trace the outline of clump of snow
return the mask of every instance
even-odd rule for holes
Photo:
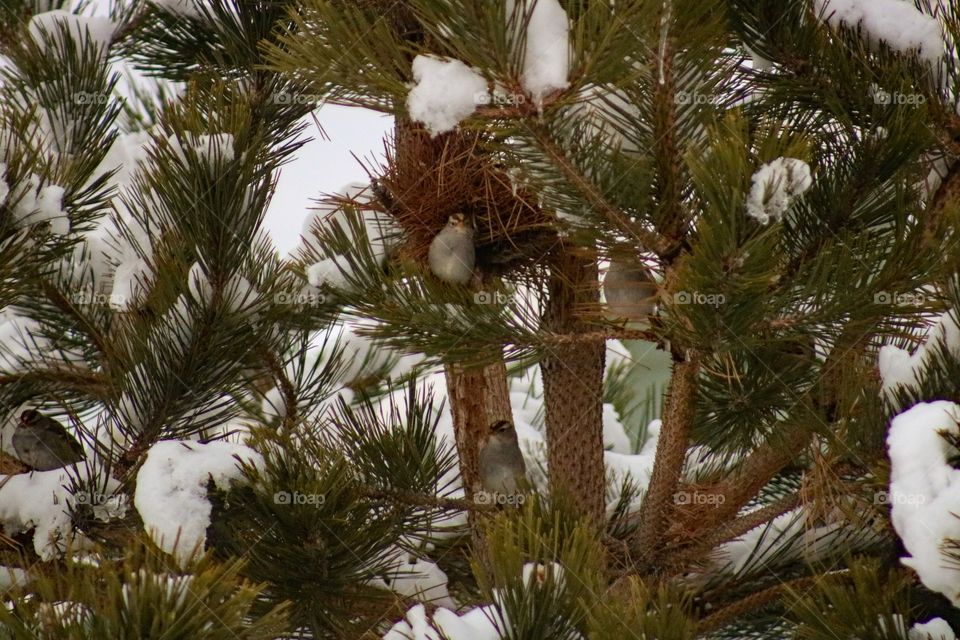
[[[945,45],[940,27],[936,19],[919,11],[913,3],[902,0],[815,0],[815,8],[831,26],[836,27],[842,24],[852,29],[860,27],[868,38],[868,44],[875,48],[881,41],[900,53],[918,53],[922,59],[935,64],[945,55]]]
[[[72,525],[68,510],[70,502],[70,478],[66,469],[55,470],[10,476],[0,491],[0,522],[6,535],[14,535],[34,528],[34,550],[42,560],[49,561],[61,555],[72,535]]]
[[[938,401],[931,403],[920,403],[895,417],[891,423],[887,443],[891,463],[889,501],[892,506],[891,521],[908,554],[900,562],[914,570],[927,588],[942,593],[956,605],[960,605],[960,583],[956,569],[942,552],[942,545],[951,540],[960,540],[960,470],[954,469],[948,460],[956,451],[940,433],[960,434],[960,406],[948,401]]]
[[[452,608],[456,606],[450,596],[448,589],[448,579],[446,575],[434,562],[407,554],[397,554],[397,560],[393,564],[387,575],[382,576],[382,587],[402,595],[438,606]]]
[[[110,306],[118,310],[128,310],[145,295],[151,272],[149,265],[143,258],[134,258],[118,265],[113,275],[113,285],[110,298]]]
[[[496,619],[496,609],[491,605],[476,608],[460,615],[444,607],[434,611],[432,623],[423,605],[416,605],[408,611],[405,619],[395,624],[384,636],[384,640],[499,640],[503,637],[492,620]]]
[[[423,123],[433,136],[455,129],[461,121],[471,115],[479,104],[488,99],[487,82],[479,71],[472,69],[459,60],[442,58],[426,55],[419,55],[414,59],[412,67],[415,85],[407,96],[407,108],[412,119]]]
[[[212,508],[207,496],[207,482],[212,479],[219,489],[228,490],[233,481],[243,478],[237,459],[255,465],[263,463],[260,454],[247,446],[225,442],[212,442],[204,444],[195,442],[161,441],[152,446],[138,474],[134,503],[152,540],[163,550],[174,555],[183,566],[190,560],[194,552],[203,548]]]
[[[762,224],[781,220],[791,205],[793,199],[806,191],[812,184],[810,167],[804,161],[794,158],[781,157],[763,165],[752,175],[752,186],[747,199],[746,208],[747,214]]]
[[[138,167],[148,159],[147,151],[151,142],[150,134],[145,131],[127,133],[121,133],[116,137],[107,153],[92,175],[91,180],[115,169],[110,182],[119,187],[124,187],[129,185],[134,174]]]
[[[914,624],[909,631],[908,636],[908,640],[957,640],[955,634],[949,624],[944,620],[940,618],[934,618],[926,622]]]
[[[526,6],[532,5],[527,24],[521,82],[523,87],[530,95],[535,105],[541,108],[545,97],[556,91],[565,89],[570,85],[568,80],[570,60],[569,29],[569,19],[558,0],[529,0]],[[505,6],[508,18],[515,13],[515,0],[508,0]],[[517,16],[522,23],[524,16]]]
[[[29,33],[36,43],[42,46],[44,42],[43,34],[47,33],[48,37],[59,38],[61,33],[66,32],[77,45],[88,40],[96,43],[104,54],[110,46],[115,26],[112,21],[105,17],[77,15],[63,10],[55,10],[36,14],[31,17],[28,28]]]
[[[907,350],[891,345],[885,345],[880,349],[878,357],[878,367],[882,383],[882,394],[888,401],[893,402],[895,390],[900,386],[916,388],[923,372],[929,365],[934,353],[935,345],[941,344],[956,357],[960,359],[960,328],[953,314],[948,312],[942,315],[930,331],[922,344],[911,354]]]
[[[344,275],[343,270],[349,267],[342,261],[338,261],[334,258],[327,258],[309,266],[306,271],[308,281],[312,286],[317,287],[329,286],[342,289],[347,288],[349,284]]]
[[[63,208],[63,200],[65,189],[57,185],[51,184],[41,187],[39,177],[35,174],[29,174],[16,190],[15,203],[12,209],[13,217],[19,225],[26,226],[48,223],[50,231],[57,235],[66,235],[70,229],[70,220]]]

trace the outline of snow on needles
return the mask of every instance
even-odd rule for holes
[[[761,166],[752,177],[752,186],[746,202],[746,210],[748,215],[765,225],[772,221],[780,221],[791,205],[794,198],[808,190],[812,184],[810,167],[804,161],[794,158],[781,157]]]
[[[555,91],[566,89],[569,85],[568,79],[570,60],[569,43],[569,19],[558,0],[532,0],[533,7],[530,13],[527,27],[522,78],[522,85],[532,98],[538,108],[542,107],[544,98]],[[506,2],[507,11],[512,11],[513,2]]]
[[[202,551],[209,525],[212,508],[207,495],[207,484],[210,479],[222,490],[227,490],[233,481],[243,478],[237,459],[256,466],[263,463],[260,454],[247,446],[225,442],[212,442],[204,444],[195,442],[161,441],[152,446],[138,475],[134,503],[152,540],[163,550],[174,555],[182,565],[189,561],[196,550]]]
[[[930,365],[938,345],[960,359],[960,329],[952,313],[944,313],[929,332],[923,343],[912,354],[907,350],[891,345],[882,346],[878,355],[878,368],[882,383],[881,395],[891,402],[895,401],[895,390],[900,386],[916,389],[920,383],[924,372]]]
[[[481,104],[489,104],[490,97],[483,73],[466,65],[461,61],[420,54],[414,60],[412,69],[415,83],[407,98],[407,105],[411,118],[424,124],[433,136],[452,130]],[[526,24],[526,30],[522,37],[518,34],[514,35],[515,42],[523,43],[523,64],[520,81],[523,88],[538,108],[542,107],[544,98],[554,92],[567,88],[570,63],[569,19],[558,0],[529,0],[521,5],[529,15],[518,13],[514,0],[508,0],[505,5],[507,20],[514,19],[516,25]]]
[[[955,605],[960,605],[956,568],[942,551],[943,544],[960,539],[960,470],[954,469],[949,460],[956,450],[941,433],[960,434],[960,406],[949,401],[938,401],[931,403],[921,403],[893,418],[887,440],[891,464],[889,501],[892,506],[891,521],[908,554],[901,562],[915,571],[925,586],[946,596]]]
[[[416,86],[408,93],[407,106],[411,117],[415,120],[423,123],[433,136],[455,129],[459,122],[472,114],[478,104],[485,100],[487,95],[487,82],[479,72],[469,67],[459,60],[445,59],[427,55],[418,55],[413,62],[412,70]]]
[[[110,45],[115,27],[112,21],[105,17],[77,15],[63,10],[53,10],[34,15],[30,20],[28,29],[32,38],[40,45],[44,45],[44,34],[49,38],[59,38],[61,33],[66,32],[77,44],[89,40],[96,44],[102,52],[106,52]]]
[[[55,559],[64,551],[72,533],[72,526],[69,511],[70,477],[66,469],[11,475],[0,492],[0,521],[6,534],[14,535],[34,528],[34,550],[43,561]]]
[[[861,28],[868,39],[868,44],[875,49],[881,41],[898,52],[907,54],[919,52],[920,58],[935,65],[945,54],[945,45],[940,27],[936,19],[919,11],[912,2],[901,0],[815,0],[815,8],[831,26],[836,27],[842,24],[850,28]]]

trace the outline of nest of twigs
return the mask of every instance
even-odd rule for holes
[[[459,131],[434,137],[421,128],[405,127],[386,144],[386,163],[376,171],[371,171],[374,199],[373,206],[391,216],[403,233],[403,239],[398,251],[398,258],[426,264],[430,243],[445,225],[452,214],[463,213],[470,219],[475,229],[477,265],[484,276],[501,276],[520,273],[542,262],[558,242],[554,218],[539,207],[530,191],[512,180],[504,168],[495,164],[490,155],[483,150],[483,134]]]

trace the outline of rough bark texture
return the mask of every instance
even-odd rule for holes
[[[507,420],[513,423],[505,363],[501,360],[492,364],[480,367],[466,368],[458,364],[448,364],[445,370],[448,394],[460,464],[460,469],[467,498],[472,499],[473,494],[479,485],[478,454],[481,439],[493,423],[499,420]]]
[[[552,348],[541,363],[543,379],[548,462],[551,495],[566,500],[575,512],[595,523],[599,531],[603,527],[605,496],[602,427],[602,404],[605,343],[591,341],[561,345]],[[587,330],[574,314],[579,305],[597,304],[599,295],[597,266],[594,258],[564,253],[555,262],[550,284],[550,297],[545,312],[544,329],[558,333],[575,333]]]
[[[467,368],[457,364],[446,365],[445,372],[448,395],[466,500],[473,501],[474,492],[480,488],[478,465],[479,446],[482,438],[488,431],[490,424],[502,419],[513,423],[505,363],[500,360],[492,364],[481,367]],[[489,561],[482,523],[482,515],[470,509],[467,513],[470,528],[473,553],[481,564],[488,565]]]
[[[640,565],[650,565],[656,552],[662,545],[662,539],[674,507],[674,497],[683,467],[695,410],[696,389],[699,372],[699,362],[694,355],[675,363],[665,403],[662,426],[651,479],[641,507],[634,547]]]

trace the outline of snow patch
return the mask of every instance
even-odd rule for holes
[[[48,471],[27,473],[10,476],[0,491],[0,522],[6,535],[14,535],[34,528],[34,550],[42,560],[49,561],[61,555],[72,535],[72,526],[68,509],[72,498],[69,490],[70,476],[65,468]]]
[[[228,490],[233,482],[243,477],[237,459],[255,465],[262,465],[262,456],[247,446],[225,442],[203,443],[167,440],[158,442],[152,446],[138,475],[134,503],[152,540],[163,550],[173,555],[183,567],[198,549],[202,552],[212,508],[207,496],[207,483],[211,479],[220,490]]]
[[[384,640],[499,640],[503,637],[492,620],[496,619],[496,609],[491,605],[479,607],[460,615],[448,609],[441,608],[434,612],[432,624],[423,605],[416,605],[408,611],[405,619],[395,624],[384,636]]]
[[[480,72],[469,67],[459,60],[442,58],[426,55],[419,55],[414,59],[412,67],[415,85],[408,95],[407,105],[411,118],[424,124],[433,136],[455,129],[459,123],[473,113],[477,105],[488,100],[487,82]]]
[[[940,618],[934,618],[924,623],[918,623],[912,626],[908,635],[908,640],[956,640],[956,636],[952,629],[946,621]]]
[[[921,345],[912,354],[907,350],[891,345],[886,345],[881,348],[878,355],[878,367],[882,384],[881,394],[890,402],[894,402],[894,393],[898,387],[917,388],[924,370],[929,367],[936,345],[943,344],[954,357],[960,358],[960,328],[953,314],[948,312],[940,316]]]
[[[960,406],[949,401],[939,401],[931,403],[920,403],[895,417],[891,423],[887,443],[891,464],[889,499],[892,523],[908,554],[900,562],[916,571],[926,588],[942,593],[956,605],[960,605],[960,591],[957,571],[940,549],[949,540],[960,539],[960,488],[960,471],[952,467],[948,460],[957,452],[940,433],[960,434]]]
[[[61,34],[65,31],[79,48],[82,42],[91,41],[99,47],[101,52],[105,54],[111,43],[115,26],[110,19],[100,16],[86,16],[74,14],[63,10],[54,10],[37,14],[31,17],[28,27],[29,34],[38,45],[44,46],[44,33],[55,39],[62,38]]]
[[[763,165],[752,175],[752,186],[747,199],[746,208],[747,214],[762,224],[767,224],[771,221],[780,221],[791,205],[793,199],[806,191],[812,184],[810,167],[800,159],[781,157]]]
[[[568,80],[570,61],[569,28],[569,19],[558,0],[530,0],[533,6],[529,13],[527,25],[521,82],[523,87],[529,94],[538,108],[542,107],[544,98],[554,92],[565,89],[570,85]],[[507,0],[506,7],[508,18],[515,12],[514,0]],[[518,20],[523,20],[523,16],[519,16]]]
[[[880,42],[903,54],[919,53],[920,58],[933,64],[939,62],[945,54],[945,45],[940,27],[936,19],[919,11],[912,3],[901,0],[814,0],[815,8],[831,27],[843,25],[852,29],[860,27],[868,39],[868,44],[875,49]]]

